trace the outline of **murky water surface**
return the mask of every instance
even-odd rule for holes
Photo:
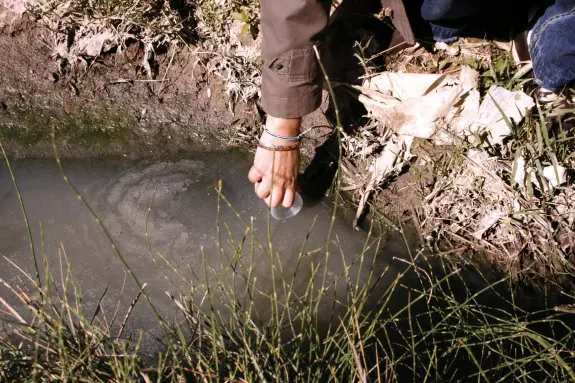
[[[227,153],[179,160],[158,162],[82,161],[64,161],[66,175],[101,219],[127,263],[146,288],[162,315],[173,316],[178,310],[166,294],[187,293],[190,285],[181,281],[191,281],[195,295],[200,295],[209,285],[227,285],[233,277],[248,275],[257,282],[259,295],[252,298],[260,305],[260,316],[265,317],[269,306],[264,301],[278,283],[277,275],[289,276],[295,290],[304,291],[312,280],[327,279],[336,294],[346,288],[346,283],[368,283],[369,274],[381,276],[393,257],[405,257],[407,253],[401,241],[391,243],[352,229],[349,220],[337,215],[331,227],[332,207],[325,202],[305,207],[298,216],[285,221],[276,221],[268,217],[268,209],[255,195],[247,177],[251,157],[245,154]],[[99,224],[65,182],[54,161],[26,160],[12,163],[29,217],[38,256],[45,254],[55,277],[60,278],[60,262],[70,265],[74,278],[81,290],[88,313],[94,311],[103,292],[108,288],[103,302],[104,314],[110,315],[119,301],[123,311],[139,291]],[[5,259],[0,260],[0,276],[10,284],[18,284],[24,277],[8,260],[34,276],[34,268],[18,198],[5,164],[0,164],[0,253]],[[145,303],[138,302],[129,323],[130,328],[154,332],[158,323]],[[2,294],[18,307],[18,302],[2,289]],[[219,198],[216,189],[220,181],[224,198]]]

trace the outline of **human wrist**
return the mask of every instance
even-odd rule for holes
[[[275,134],[284,136],[293,137],[297,136],[300,132],[302,118],[287,119],[289,118],[280,118],[268,116],[266,122],[266,129]]]
[[[268,144],[277,145],[285,145],[298,144],[300,139],[291,140],[280,138],[283,137],[296,138],[300,134],[301,122],[301,118],[290,119],[268,116],[266,122],[265,129],[261,136],[260,140]]]

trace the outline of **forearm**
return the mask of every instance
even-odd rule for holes
[[[263,52],[264,64],[262,70],[262,102],[264,110],[267,114],[274,117],[295,119],[300,118],[318,108],[321,102],[322,76],[317,63],[313,46],[321,43],[320,32],[326,27],[329,13],[330,1],[306,0],[262,0],[261,23],[263,34]]]

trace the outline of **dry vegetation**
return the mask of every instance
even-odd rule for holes
[[[503,139],[494,139],[485,128],[470,127],[459,132],[447,142],[437,142],[439,133],[429,139],[415,139],[412,150],[405,146],[405,136],[399,135],[373,111],[368,114],[372,121],[355,134],[345,136],[343,142],[348,154],[346,160],[346,190],[352,190],[361,211],[370,195],[376,194],[370,201],[375,210],[385,214],[403,213],[416,221],[422,237],[434,252],[440,252],[453,249],[483,254],[507,271],[528,270],[520,277],[552,277],[567,283],[564,277],[572,274],[575,238],[574,187],[571,175],[574,168],[575,145],[572,140],[574,133],[575,90],[566,88],[561,96],[551,100],[538,96],[529,63],[516,64],[511,56],[509,44],[462,40],[449,47],[442,45],[434,52],[428,52],[420,47],[410,48],[390,58],[388,64],[390,70],[397,72],[458,74],[463,65],[474,69],[480,74],[477,97],[484,101],[489,99],[494,85],[510,91],[526,91],[520,97],[533,96],[535,106],[527,108],[525,116],[507,116],[496,102],[500,122],[507,131]],[[400,153],[391,171],[384,172],[376,166],[391,148]],[[394,188],[396,184],[404,190],[402,196],[413,194],[403,201],[398,198],[389,199],[385,189]],[[427,113],[424,108],[414,112],[421,117]],[[438,130],[448,132],[453,126],[448,125]],[[406,183],[406,172],[411,175]]]
[[[60,72],[67,72],[70,68],[85,69],[98,57],[109,52],[119,52],[131,44],[140,44],[144,52],[141,59],[142,70],[152,79],[158,74],[157,54],[172,46],[183,52],[197,56],[209,75],[218,76],[226,86],[226,92],[232,103],[240,101],[248,102],[257,98],[259,87],[259,45],[261,41],[259,30],[259,2],[251,0],[220,1],[216,0],[191,1],[187,0],[157,1],[147,0],[143,1],[133,0],[87,1],[83,0],[59,1],[33,0],[26,3],[29,13],[54,32],[52,45],[54,57],[59,61]]]

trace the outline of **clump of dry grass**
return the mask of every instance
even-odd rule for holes
[[[260,53],[262,38],[259,27],[259,16],[260,6],[259,1],[247,0],[222,1],[218,0],[199,0],[197,4],[194,17],[197,21],[197,31],[199,38],[199,48],[194,52],[202,56],[202,61],[208,72],[221,78],[226,85],[226,92],[230,98],[230,102],[234,103],[241,100],[245,102],[258,99],[261,82],[260,63]]]
[[[572,250],[574,236],[572,222],[573,190],[572,186],[567,186],[547,197],[539,196],[528,197],[526,189],[514,188],[508,183],[513,161],[505,161],[480,150],[468,150],[460,159],[444,158],[444,167],[435,175],[436,181],[433,191],[425,197],[422,205],[419,210],[419,218],[421,229],[431,246],[438,248],[466,246],[480,252],[489,254],[491,260],[510,270],[519,269],[520,265],[535,262],[531,271],[540,277],[546,274],[546,268],[556,274],[561,274],[572,267],[568,256]]]
[[[149,77],[154,78],[158,70],[155,58],[158,49],[174,44],[181,49],[184,45],[193,45],[192,52],[199,56],[209,75],[215,75],[222,79],[231,102],[255,100],[258,96],[260,81],[260,53],[261,35],[259,31],[259,2],[252,0],[231,1],[205,0],[194,2],[183,0],[162,1],[74,0],[64,2],[43,0],[33,0],[27,3],[29,12],[54,32],[52,46],[61,71],[65,71],[70,66],[89,66],[94,58],[111,51],[119,52],[132,43],[142,44],[144,52],[141,65]]]
[[[529,265],[526,272],[537,279],[551,275],[560,283],[573,283],[562,277],[570,274],[575,266],[572,256],[575,242],[575,217],[573,210],[575,199],[575,186],[569,172],[574,166],[575,144],[568,138],[575,134],[573,126],[573,111],[564,107],[556,110],[556,105],[537,106],[530,118],[518,125],[510,126],[513,135],[499,145],[483,147],[465,147],[445,155],[434,166],[435,183],[434,190],[426,196],[418,214],[423,233],[434,248],[448,243],[453,247],[464,246],[489,255],[490,260],[513,272],[525,265]],[[564,105],[568,105],[568,99],[563,99]]]
[[[99,315],[100,308],[90,316],[86,313],[77,285],[70,271],[70,266],[65,259],[65,253],[61,253],[60,264],[61,284],[57,284],[52,275],[47,263],[45,263],[46,285],[40,285],[14,264],[14,270],[24,278],[20,284],[14,284],[0,279],[0,286],[25,309],[17,309],[0,296],[0,322],[2,326],[0,333],[0,380],[9,382],[38,381],[48,382],[68,380],[73,381],[134,381],[141,378],[140,371],[142,367],[138,354],[139,346],[138,342],[131,342],[123,337],[126,322],[138,298],[136,298],[119,326],[114,323],[117,312],[110,319]],[[105,298],[102,296],[99,303]]]
[[[154,76],[150,67],[155,50],[159,47],[177,42],[185,35],[190,34],[192,5],[168,1],[134,0],[123,1],[113,0],[99,0],[95,1],[75,0],[63,2],[57,1],[33,0],[27,3],[29,12],[36,17],[53,32],[54,56],[61,61],[61,67],[68,65],[89,64],[90,60],[106,52],[113,50],[122,50],[128,44],[135,42],[142,44],[145,50],[143,64],[149,76]]]

